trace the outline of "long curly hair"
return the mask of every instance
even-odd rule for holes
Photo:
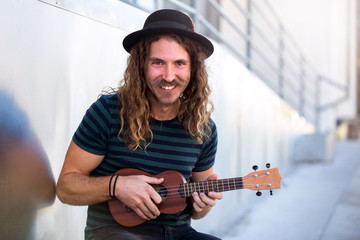
[[[128,147],[132,149],[145,148],[151,143],[153,136],[150,126],[150,119],[151,107],[147,95],[149,90],[146,81],[145,75],[147,56],[148,58],[151,43],[160,39],[160,37],[165,36],[174,40],[182,46],[189,53],[191,64],[191,78],[187,87],[180,98],[180,107],[177,117],[184,127],[198,143],[201,143],[211,135],[210,120],[210,116],[215,107],[209,97],[211,91],[208,82],[208,77],[204,61],[206,57],[201,46],[188,38],[173,34],[158,34],[146,38],[142,40],[131,49],[127,67],[124,74],[124,78],[120,82],[118,93],[118,97],[121,103],[121,107],[119,115],[121,124],[119,136],[128,142]]]

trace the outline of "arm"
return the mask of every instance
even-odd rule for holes
[[[75,205],[90,205],[109,200],[109,197],[107,189],[110,176],[100,177],[90,177],[90,172],[100,164],[104,157],[105,156],[92,154],[83,150],[72,141],[69,146],[61,172],[57,184],[57,189],[56,189],[58,198],[64,203]]]
[[[72,141],[68,149],[63,166],[57,185],[57,195],[60,200],[65,203],[75,205],[89,205],[107,201],[111,199],[109,195],[109,186],[110,176],[95,177],[90,176],[90,172],[96,168],[104,159],[104,155],[97,155],[87,152],[79,147]],[[128,207],[134,210],[138,215],[146,220],[156,218],[160,213],[155,203],[161,203],[161,198],[157,192],[152,188],[150,184],[159,184],[164,180],[140,175],[138,176],[118,176],[115,193],[117,198],[121,201]]]
[[[193,195],[192,202],[193,211],[192,216],[193,219],[199,219],[205,217],[211,209],[212,207],[216,205],[216,200],[221,200],[223,197],[222,193],[218,192],[209,192],[207,195],[203,193],[199,194],[195,192]],[[217,180],[217,175],[213,174],[213,167],[203,172],[194,172],[191,181],[194,182],[210,180]]]

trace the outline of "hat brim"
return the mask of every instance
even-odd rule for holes
[[[123,41],[123,46],[127,52],[130,52],[131,48],[142,39],[150,35],[157,34],[171,34],[171,33],[187,37],[192,40],[199,44],[199,45],[203,47],[206,58],[207,58],[212,55],[213,51],[214,51],[214,47],[210,40],[209,40],[203,36],[194,32],[179,29],[169,28],[152,28],[150,29],[143,29],[132,33],[126,36]]]

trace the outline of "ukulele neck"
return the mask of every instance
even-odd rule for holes
[[[181,197],[191,197],[194,192],[200,193],[217,192],[222,192],[243,189],[243,182],[242,177],[237,177],[239,178],[231,178],[218,180],[210,181],[203,181],[199,182],[185,183],[181,184],[179,190]]]

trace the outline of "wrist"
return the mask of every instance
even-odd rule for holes
[[[110,177],[109,184],[109,196],[114,199],[115,197],[116,199],[116,186],[119,175],[115,174]]]

